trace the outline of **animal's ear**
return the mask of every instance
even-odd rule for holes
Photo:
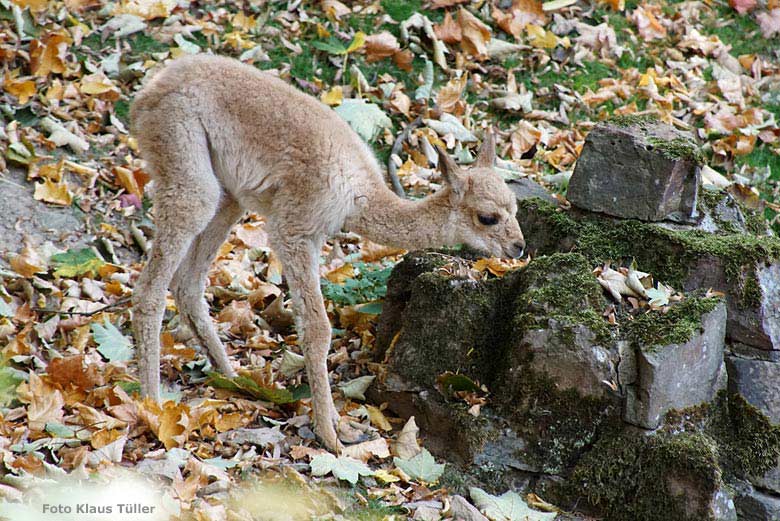
[[[466,177],[461,169],[442,147],[436,145],[439,161],[439,166],[443,177],[455,194],[462,195],[465,191]]]
[[[494,166],[496,158],[496,153],[495,149],[496,145],[495,140],[495,136],[492,128],[488,128],[485,133],[483,144],[480,149],[474,164],[475,167],[490,168]]]

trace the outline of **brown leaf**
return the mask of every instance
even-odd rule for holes
[[[463,35],[461,26],[453,19],[449,11],[445,13],[445,17],[442,23],[434,25],[434,31],[437,37],[444,42],[449,44],[460,43]]]
[[[59,74],[64,73],[67,69],[65,62],[65,56],[72,40],[67,33],[49,33],[41,40],[32,40],[30,43],[30,67],[33,74],[40,77],[45,77],[52,73]]]
[[[437,95],[436,102],[443,112],[454,113],[460,112],[456,109],[464,107],[461,98],[462,94],[466,87],[467,83],[467,75],[465,74],[458,78],[454,78],[448,82],[445,86],[441,88]]]
[[[380,33],[367,36],[365,42],[366,59],[369,63],[378,61],[391,56],[400,51],[400,46],[395,36],[391,33],[387,31],[383,31]]]
[[[411,72],[413,69],[412,63],[414,58],[412,51],[408,49],[398,52],[393,55],[393,63],[401,69],[407,72]]]
[[[466,9],[461,7],[458,13],[458,22],[461,27],[463,36],[461,46],[466,53],[476,56],[485,56],[487,53],[487,45],[491,38],[491,33],[489,27]]]
[[[159,428],[157,434],[158,439],[163,443],[166,449],[183,446],[188,436],[190,424],[190,410],[188,406],[184,404],[178,404],[172,401],[167,401],[163,406],[162,412],[159,416]]]
[[[542,2],[538,0],[514,0],[511,7],[508,12],[502,11],[496,7],[493,8],[491,15],[501,29],[517,39],[521,38],[523,31],[528,24],[533,24],[544,25],[547,21],[546,16],[542,8]]]
[[[93,365],[85,365],[84,360],[84,355],[76,355],[67,357],[54,359],[49,364],[47,370],[52,381],[66,388],[71,384],[82,390],[88,390],[103,384],[103,377],[98,371],[97,367]]]
[[[67,183],[64,179],[60,181],[56,182],[47,178],[41,183],[35,183],[34,199],[54,204],[65,206],[69,206],[72,201],[72,196]]]
[[[47,422],[56,422],[60,423],[63,417],[64,399],[61,392],[43,381],[37,374],[30,372],[29,385],[29,394],[30,402],[27,409],[28,425],[29,429],[33,431],[43,431]]]
[[[35,96],[36,92],[36,86],[35,81],[28,79],[11,77],[9,73],[3,83],[3,86],[6,91],[14,96],[16,96],[20,105],[23,105],[27,103],[31,97]]]
[[[46,263],[34,249],[27,244],[19,254],[14,254],[10,256],[10,265],[13,270],[24,277],[29,278],[38,273],[44,273],[48,270]]]

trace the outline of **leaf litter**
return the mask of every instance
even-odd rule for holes
[[[143,476],[166,476],[160,494],[177,517],[220,520],[265,515],[282,505],[295,520],[334,511],[348,517],[369,499],[402,514],[405,505],[446,497],[446,489],[430,490],[442,467],[420,444],[414,419],[404,423],[383,405],[361,404],[370,383],[383,369],[371,359],[375,323],[391,268],[403,253],[354,238],[329,243],[323,254],[323,287],[335,333],[329,364],[339,411],[358,434],[343,456],[324,455],[312,438],[308,387],[281,267],[268,245],[262,219],[250,216],[237,226],[209,272],[207,298],[219,332],[242,371],[235,380],[216,375],[169,299],[161,365],[169,400],[159,405],[139,398],[127,303],[153,233],[149,178],[129,131],[128,108],[140,84],[170,58],[209,50],[233,56],[273,73],[334,107],[375,148],[379,159],[397,161],[399,182],[412,198],[441,188],[432,145],[446,146],[461,162],[468,163],[486,127],[496,127],[501,169],[508,177],[532,177],[555,193],[564,187],[590,128],[612,114],[655,114],[668,123],[694,131],[705,144],[704,181],[760,208],[777,225],[780,166],[778,59],[770,53],[780,35],[780,4],[744,1],[725,3],[608,0],[587,6],[575,2],[520,0],[491,5],[463,0],[372,2],[251,3],[215,2],[207,9],[193,2],[20,1],[2,3],[0,53],[8,69],[3,81],[0,167],[24,170],[35,200],[89,216],[88,246],[62,250],[32,238],[17,252],[8,252],[0,276],[0,338],[4,365],[0,373],[1,430],[10,442],[0,447],[9,472],[3,497],[21,499],[24,491],[64,472],[109,477],[124,466]],[[663,312],[682,295],[634,266],[600,265],[594,273],[614,302],[604,315],[612,323],[621,312]],[[446,275],[482,280],[522,268],[529,260],[480,259],[475,262],[453,261],[439,269]],[[474,493],[471,498],[490,519],[512,519],[522,511],[522,498]],[[475,415],[489,394],[451,373],[439,382],[450,399],[465,400]],[[397,135],[419,116],[422,121],[390,156]],[[340,479],[362,487],[356,496],[338,496]],[[253,485],[242,478],[253,473],[264,477]]]

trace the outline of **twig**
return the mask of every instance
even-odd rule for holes
[[[422,116],[418,116],[413,122],[409,123],[406,127],[398,136],[395,141],[391,150],[390,157],[388,161],[388,176],[391,182],[394,192],[400,197],[405,198],[406,195],[400,182],[397,175],[397,167],[393,160],[393,155],[399,155],[402,149],[404,142],[408,139],[411,132],[418,127],[421,126],[423,121]]]
[[[68,311],[64,311],[48,308],[39,308],[35,307],[31,308],[32,311],[46,313],[65,315],[91,316],[115,307],[123,306],[131,301],[131,297],[123,297],[115,302],[89,312]]]

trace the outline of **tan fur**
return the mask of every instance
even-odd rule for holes
[[[203,297],[209,265],[231,228],[247,209],[265,216],[271,245],[281,260],[291,294],[312,394],[315,430],[326,446],[337,451],[340,445],[334,428],[338,417],[330,391],[326,358],[332,336],[320,289],[318,270],[320,251],[326,238],[344,227],[375,241],[409,249],[465,243],[495,256],[520,255],[524,241],[515,216],[515,199],[492,167],[495,147],[489,137],[475,167],[464,172],[440,151],[447,183],[441,191],[421,201],[401,200],[385,186],[377,160],[355,132],[329,108],[274,77],[231,59],[209,56],[179,58],[159,72],[137,96],[131,110],[132,128],[155,182],[154,204],[157,232],[146,268],[135,285],[133,318],[142,393],[159,401],[159,337],[167,290],[170,285],[180,313],[224,375],[236,375],[211,321]],[[501,221],[492,227],[479,224],[477,214],[491,214]]]

